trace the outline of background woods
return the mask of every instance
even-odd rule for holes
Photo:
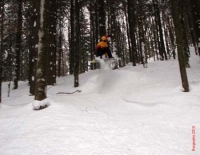
[[[194,46],[196,55],[200,54],[200,0],[116,0],[28,0],[1,0],[0,6],[0,87],[2,82],[10,80],[9,88],[18,89],[18,81],[23,80],[27,80],[30,87],[30,94],[35,96],[35,100],[42,100],[46,98],[46,85],[56,85],[56,77],[65,76],[69,74],[74,74],[74,87],[79,87],[79,74],[98,68],[97,64],[88,63],[94,59],[95,46],[102,35],[111,35],[111,40],[110,45],[111,51],[116,53],[119,66],[117,67],[122,67],[131,62],[133,66],[141,64],[145,67],[151,57],[155,60],[164,61],[178,58],[182,83],[185,92],[189,92],[189,87],[187,77],[186,68],[190,67],[189,58],[189,46]],[[1,102],[1,90],[0,88],[0,102]]]

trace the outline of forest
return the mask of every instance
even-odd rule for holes
[[[90,63],[94,58],[95,48],[102,35],[111,35],[110,47],[112,52],[116,53],[118,63],[117,67],[121,68],[131,63],[133,67],[137,65],[143,65],[145,67],[151,57],[156,61],[166,61],[170,59],[178,59],[182,85],[184,92],[190,92],[186,69],[190,67],[189,59],[190,55],[189,47],[194,46],[196,56],[200,56],[200,0],[1,0],[0,5],[0,96],[0,103],[2,103],[2,82],[9,82],[9,89],[18,89],[18,82],[28,80],[29,89],[29,94],[35,96],[35,100],[41,101],[47,98],[47,85],[56,85],[56,78],[68,75],[74,75],[74,83],[71,84],[75,87],[79,87],[79,75],[88,71],[97,69],[99,65]]]

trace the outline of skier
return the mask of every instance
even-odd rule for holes
[[[102,36],[100,42],[99,41],[95,49],[96,51],[96,55],[95,53],[96,57],[98,57],[102,58],[102,57],[105,53],[105,57],[109,57],[109,59],[113,58],[115,57],[113,57],[108,44],[109,38],[111,36]]]

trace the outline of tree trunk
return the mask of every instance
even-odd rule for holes
[[[97,0],[95,0],[94,4],[95,2],[94,7],[95,5],[95,42],[98,43],[99,35],[99,22],[98,17],[99,19],[98,12],[98,4]]]
[[[178,8],[178,3],[177,0],[170,0],[172,8],[172,15],[174,23],[176,36],[176,39],[178,54],[179,65],[181,77],[183,89],[184,89],[184,92],[189,92],[189,85],[188,81],[187,76],[185,65],[184,51],[183,48],[182,33],[181,28],[182,30],[181,24],[181,20],[180,18],[182,17],[179,11],[179,9],[182,9],[180,8]],[[180,7],[180,4],[179,6]]]
[[[144,67],[145,62],[144,59],[145,54],[144,56],[144,50],[142,50],[142,45],[146,44],[145,43],[144,34],[144,25],[142,15],[143,17],[143,3],[140,2],[142,1],[138,1],[139,8],[138,13],[137,19],[138,27],[138,32],[139,30],[138,35],[139,35],[138,40],[139,49],[140,57],[138,61],[142,63]]]
[[[1,36],[1,42],[0,57],[0,103],[2,103],[2,64],[3,66],[2,60],[3,62],[2,58],[4,51],[4,47],[3,42],[4,44],[3,37],[4,39],[3,35],[4,36],[3,32],[4,28],[4,0],[2,0],[0,4],[1,4],[0,8],[1,10],[0,14],[1,12],[1,32],[0,30]]]
[[[112,42],[111,49],[112,47],[112,52],[116,52],[116,54],[120,57],[119,53],[119,49],[116,47],[117,41],[117,35],[116,37],[117,31],[117,30],[116,13],[115,15],[116,11],[116,8],[115,10],[116,4],[115,5],[116,1],[117,0],[111,0],[112,5],[110,6],[110,10],[111,22],[110,20],[111,24],[110,23],[111,27],[111,32],[112,38]],[[117,51],[114,51],[115,50]]]
[[[160,51],[159,51],[161,58],[161,60],[164,60],[164,57],[166,61],[168,59],[167,56],[164,43],[162,28],[162,26],[160,14],[160,10],[158,5],[158,1],[157,0],[153,0],[154,9],[155,13],[155,18],[157,30],[159,34],[159,41]]]
[[[60,29],[59,40],[59,45],[58,58],[58,77],[62,76],[61,75],[61,66],[62,52],[63,52],[62,47],[62,29],[60,25]]]
[[[134,21],[135,17],[135,11],[133,10],[135,10],[134,6],[135,8],[134,3],[136,3],[132,0],[128,0],[128,20],[130,33],[130,37],[132,50],[132,59],[131,57],[133,64],[133,66],[136,66],[136,45],[135,30],[135,25]]]
[[[132,50],[130,38],[130,32],[128,19],[127,10],[127,6],[125,2],[124,3],[125,16],[126,26],[127,36],[129,51],[129,62],[132,62],[132,58],[131,60],[132,56],[132,52],[133,54]]]
[[[99,33],[100,37],[103,36],[107,35],[106,34],[106,25],[105,21],[106,21],[105,9],[104,5],[105,7],[104,0],[98,0],[98,5],[99,19]]]
[[[175,48],[176,48],[174,35],[175,35],[173,29],[173,24],[170,20],[170,17],[168,17],[168,21],[169,27],[168,26],[170,40],[171,44],[171,48],[172,52],[171,50],[174,59],[176,59],[176,55]]]
[[[74,87],[78,87],[79,85],[79,65],[80,49],[80,13],[79,15],[80,9],[78,0],[75,0],[75,5],[76,11],[75,9],[76,18],[75,22],[76,32],[76,46],[74,61],[75,59],[74,72]]]
[[[90,0],[89,10],[90,12],[90,28],[91,26],[90,31],[90,43],[91,41],[90,46],[90,60],[91,62],[94,58],[95,42],[95,11],[94,13],[95,9],[93,9],[94,5],[94,3],[92,3],[92,0]],[[94,63],[90,63],[90,69],[93,70],[95,69],[95,67]]]
[[[45,47],[47,42],[46,43],[45,37],[46,31],[48,31],[47,27],[44,27],[48,19],[47,18],[46,14],[49,13],[47,9],[48,9],[46,4],[47,0],[41,0],[40,9],[40,23],[39,38],[38,56],[37,66],[36,77],[36,83],[35,96],[35,100],[41,101],[47,98],[46,89],[47,91],[46,84],[46,56],[48,51],[47,51]]]
[[[20,67],[21,59],[21,43],[22,27],[22,0],[19,0],[18,3],[18,12],[17,27],[16,42],[16,64],[15,71],[14,84],[14,88],[12,89],[17,89],[18,87],[18,82],[20,79],[20,73],[21,65]]]
[[[49,50],[48,52],[49,56],[49,60],[47,66],[49,66],[45,69],[47,69],[47,85],[55,85],[56,81],[56,43],[56,35],[57,17],[57,5],[56,0],[48,0],[50,1],[49,6],[49,21],[48,25],[47,25],[49,29],[49,34],[48,32],[49,38]]]
[[[35,88],[36,70],[37,63],[38,49],[38,39],[39,25],[40,19],[39,15],[40,13],[39,8],[40,10],[40,4],[39,0],[32,0],[33,8],[31,11],[32,11],[31,24],[30,29],[31,27],[30,34],[30,44],[29,61],[29,79],[30,89],[29,91],[31,95],[35,95]]]
[[[63,27],[62,26],[62,21],[63,19],[62,14],[63,16],[62,11],[63,11],[61,5],[62,5],[60,0],[58,0],[57,3],[57,4],[59,8],[59,13],[58,11],[59,15],[59,32],[58,36],[59,34],[58,41],[58,46],[59,44],[58,49],[59,47],[58,52],[58,77],[62,76],[61,75],[61,62],[63,50],[62,45],[62,37],[63,39],[62,34],[63,36],[62,31]]]
[[[70,65],[69,70],[70,74],[73,74],[74,72],[74,51],[75,53],[74,46],[75,48],[74,44],[75,46],[74,41],[74,0],[69,1],[71,2],[70,15],[70,21],[71,29],[70,44],[70,51],[69,56],[70,54],[69,59],[70,59],[69,62]]]
[[[194,22],[194,28],[196,36],[196,42],[198,49],[199,57],[200,55],[200,1],[198,0],[192,0],[189,2],[191,2],[193,9],[192,7]]]

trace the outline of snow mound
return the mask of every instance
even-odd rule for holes
[[[45,99],[41,101],[36,100],[32,103],[33,109],[33,110],[37,110],[45,108],[51,105],[51,101],[49,99]]]

